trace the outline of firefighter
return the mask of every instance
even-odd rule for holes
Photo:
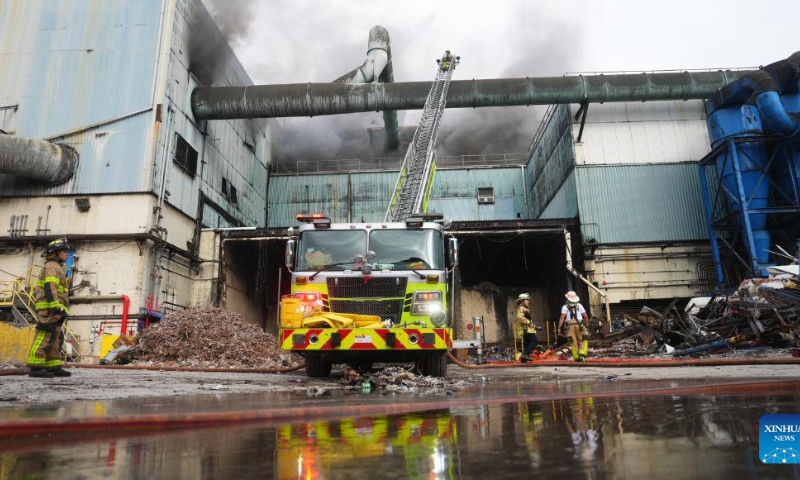
[[[577,294],[573,291],[569,291],[565,296],[567,300],[566,304],[562,308],[557,331],[561,331],[566,323],[567,330],[567,335],[570,343],[570,347],[574,360],[580,362],[585,361],[588,354],[588,332],[586,326],[588,322],[588,316],[584,307],[580,304],[580,300]]]
[[[441,69],[442,71],[446,71],[450,68],[453,58],[450,51],[446,50],[445,54],[443,55],[441,60],[440,63]]]
[[[518,296],[517,302],[516,321],[516,332],[517,336],[521,341],[523,348],[521,359],[523,364],[531,360],[533,351],[538,346],[538,340],[536,334],[536,327],[534,326],[530,312],[530,302],[531,298],[529,294],[523,293]]]
[[[30,376],[38,378],[69,377],[71,373],[63,369],[60,351],[61,328],[69,314],[68,290],[69,286],[64,265],[67,259],[70,246],[65,238],[60,238],[49,243],[45,251],[42,255],[45,259],[45,264],[40,273],[34,296],[37,319],[36,332],[30,351],[27,363],[31,370]]]

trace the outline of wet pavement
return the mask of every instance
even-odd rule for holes
[[[306,478],[528,478],[535,476],[567,478],[798,478],[800,470],[796,465],[763,465],[758,458],[758,419],[765,413],[796,413],[800,404],[800,382],[768,384],[712,388],[714,384],[730,385],[732,381],[619,381],[612,377],[588,382],[535,382],[527,380],[480,381],[456,395],[414,396],[331,392],[330,396],[310,398],[300,394],[239,394],[76,402],[66,405],[0,409],[0,419],[76,417],[150,413],[184,413],[290,407],[357,404],[438,402],[442,406],[421,412],[338,419],[323,418],[287,424],[279,422],[174,431],[94,432],[90,435],[4,439],[0,444],[0,478],[225,478],[229,477]]]

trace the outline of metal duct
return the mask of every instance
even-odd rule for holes
[[[797,115],[787,112],[781,101],[778,84],[772,74],[764,70],[759,70],[746,73],[738,80],[724,87],[707,100],[707,109],[709,113],[722,109],[744,104],[753,99],[758,107],[764,129],[768,133],[776,132],[794,142],[800,142],[800,119]],[[796,54],[782,62],[788,62],[799,55]],[[793,78],[789,85],[794,83],[796,88],[797,79]]]
[[[377,25],[370,30],[366,60],[362,65],[335,80],[334,83],[357,84],[363,84],[375,82],[394,83],[391,55],[390,38],[388,32],[384,27]],[[383,110],[386,138],[386,146],[388,151],[395,150],[399,145],[399,129],[396,111],[390,110]]]
[[[78,155],[76,151],[69,147],[40,140],[27,139],[6,135],[0,135],[0,174],[9,174],[40,181],[51,184],[62,184],[71,178],[77,165]]]
[[[710,96],[746,72],[717,71],[711,72],[654,73],[476,80],[452,81],[446,102],[449,108],[457,108],[575,103],[590,103],[702,99]],[[192,108],[194,116],[200,120],[330,115],[373,111],[422,109],[431,87],[431,82],[361,84],[321,83],[196,88],[192,93]]]

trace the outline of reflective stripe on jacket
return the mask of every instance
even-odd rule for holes
[[[39,279],[36,283],[36,287],[34,295],[35,306],[35,310],[40,311],[46,311],[52,309],[63,309],[68,315],[69,299],[68,301],[69,288],[68,281],[64,267],[60,263],[55,260],[48,260],[40,272]],[[41,312],[48,316],[50,312]]]

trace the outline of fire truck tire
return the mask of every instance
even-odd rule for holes
[[[447,359],[446,352],[438,352],[426,352],[422,358],[418,362],[418,366],[422,374],[424,375],[443,378],[446,377],[447,369]]]
[[[306,356],[306,365],[305,367],[307,376],[320,378],[327,377],[330,375],[332,368],[331,362],[325,361],[316,356]]]

